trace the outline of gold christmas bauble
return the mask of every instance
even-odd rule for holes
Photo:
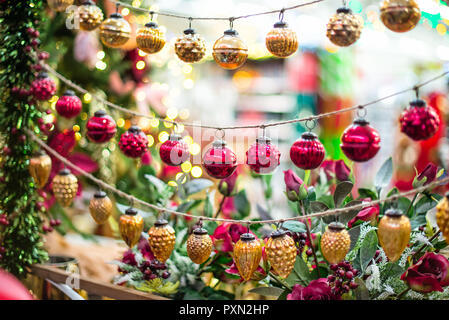
[[[410,222],[408,217],[403,215],[401,211],[396,209],[388,209],[378,224],[378,234],[379,242],[389,260],[393,262],[397,261],[408,244],[410,237],[411,227]]]
[[[288,28],[288,25],[284,22],[280,21],[275,24],[273,29],[267,34],[266,39],[266,47],[270,53],[277,57],[284,58],[289,56],[293,54],[297,51],[298,47],[298,41],[296,32]]]
[[[119,13],[115,13],[110,15],[108,19],[104,20],[100,26],[100,38],[103,44],[109,47],[113,48],[117,48],[125,44],[129,40],[131,32],[131,26]]]
[[[449,191],[440,201],[437,205],[436,208],[436,218],[437,224],[445,239],[446,243],[449,243]]]
[[[143,229],[143,219],[134,208],[128,208],[125,212],[125,214],[120,217],[119,224],[119,230],[122,238],[128,246],[130,248],[134,247],[138,243],[142,233]]]
[[[78,12],[80,29],[84,31],[91,31],[95,29],[100,25],[103,20],[103,13],[100,8],[96,6],[94,2],[90,0],[84,2],[81,6],[78,7]]]
[[[351,244],[350,237],[343,224],[338,222],[331,222],[328,226],[323,234],[321,238],[321,251],[324,257],[329,263],[334,264],[339,262],[343,260],[348,252]]]
[[[157,24],[153,22],[148,22],[144,27],[137,30],[136,40],[138,48],[146,53],[151,54],[157,53],[157,52],[161,51],[164,46],[166,42],[165,36]]]
[[[362,22],[357,16],[353,15],[351,10],[347,8],[339,8],[336,13],[330,19],[327,25],[327,31],[326,35],[332,43],[338,46],[345,47],[351,45],[359,39],[363,26]]]
[[[106,193],[102,191],[97,191],[94,195],[90,201],[89,208],[92,218],[99,224],[104,224],[108,220],[112,213],[113,207],[112,201],[110,199],[106,194]]]
[[[56,199],[62,207],[68,207],[76,196],[78,189],[78,181],[76,177],[71,173],[69,169],[63,169],[53,178],[52,185],[52,189]]]
[[[248,47],[238,35],[236,31],[232,29],[225,31],[223,36],[216,40],[213,47],[213,57],[216,63],[222,68],[231,70],[236,69],[243,65],[246,61],[248,56]]]
[[[176,39],[174,46],[175,52],[179,59],[183,61],[188,63],[192,63],[200,61],[204,56],[206,52],[206,47],[204,39],[199,35],[195,33],[194,29],[189,28],[189,29],[184,30],[184,35]]]
[[[421,13],[420,9],[415,0],[384,0],[381,5],[380,10],[380,18],[384,25],[389,29],[395,32],[406,32],[412,30],[419,22],[421,17]]]
[[[47,0],[47,2],[50,8],[55,11],[59,12],[63,12],[64,11],[70,6],[74,3],[74,0]]]
[[[246,233],[241,235],[240,239],[235,245],[233,251],[233,255],[234,261],[241,277],[246,281],[250,280],[253,274],[258,267],[262,256],[262,247],[260,243],[253,234]]]
[[[39,188],[43,188],[46,184],[50,175],[51,171],[52,162],[50,157],[43,151],[39,151],[30,158],[29,167],[29,174],[33,177],[34,181]]]
[[[268,260],[271,266],[278,275],[283,278],[287,278],[293,269],[296,260],[297,250],[293,239],[283,231],[274,231],[271,235],[267,243],[265,248],[267,255]]]
[[[156,259],[163,263],[169,258],[174,248],[175,244],[175,232],[173,228],[168,224],[167,220],[163,219],[158,219],[155,223],[153,227],[152,226],[148,232],[149,236],[148,240],[150,247]]]
[[[193,262],[197,264],[201,264],[205,262],[209,258],[212,251],[213,244],[211,238],[208,234],[206,229],[202,228],[195,228],[193,232],[189,237],[186,244],[188,256]]]

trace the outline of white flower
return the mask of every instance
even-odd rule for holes
[[[399,266],[404,267],[405,267],[405,264],[406,266],[408,256],[411,254],[412,250],[411,248],[406,248],[401,256],[400,260],[399,261]]]
[[[366,286],[368,290],[373,291],[371,290],[379,291],[381,290],[381,286],[380,277],[379,267],[374,262],[369,266],[368,266],[366,270],[366,274],[370,274],[366,281]]]
[[[394,289],[389,285],[384,285],[384,291],[376,298],[379,300],[384,300],[388,297],[395,294]]]

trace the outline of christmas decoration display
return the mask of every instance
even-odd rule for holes
[[[150,247],[156,259],[163,263],[169,258],[174,248],[176,238],[174,229],[169,225],[167,220],[163,219],[158,219],[148,232],[149,237],[148,239]]]
[[[269,31],[266,37],[266,47],[270,53],[277,57],[284,58],[290,56],[295,53],[298,49],[298,41],[297,37],[296,32],[291,29],[289,29],[287,23],[280,21],[275,23],[272,30]]]
[[[119,144],[120,150],[127,156],[133,158],[137,158],[142,156],[145,152],[147,148],[148,144],[148,140],[145,134],[141,130],[138,126],[131,126],[127,132],[123,133],[120,139]]]
[[[258,174],[267,174],[271,173],[279,166],[280,162],[280,158],[281,154],[275,144],[271,144],[271,138],[264,136],[257,138],[255,143],[251,145],[249,149],[246,153],[246,163],[250,168],[254,172]]]
[[[293,163],[298,167],[302,169],[307,170],[314,169],[320,166],[324,159],[325,155],[325,151],[324,147],[315,134],[311,132],[306,132],[302,134],[300,139],[295,142],[292,146],[290,150],[290,157]]]
[[[60,12],[64,12],[67,8],[73,4],[74,0],[48,0],[47,3],[50,8],[55,11]]]
[[[189,159],[190,156],[188,144],[184,141],[180,135],[176,134],[172,134],[167,141],[164,142],[160,147],[159,153],[162,161],[168,165],[172,166],[176,166],[180,165]]]
[[[334,293],[339,296],[342,294],[347,293],[352,289],[356,289],[359,285],[355,282],[355,278],[358,274],[358,270],[354,269],[350,262],[346,261],[342,261],[337,264],[331,264],[330,269],[332,272],[327,279],[333,289]]]
[[[240,236],[239,241],[235,245],[233,251],[234,260],[237,268],[242,278],[246,281],[250,280],[253,274],[256,270],[259,265],[262,255],[262,248],[260,242],[256,239],[254,235],[250,233],[245,233]]]
[[[350,247],[351,242],[350,237],[343,224],[338,222],[331,222],[327,227],[324,233],[321,238],[321,251],[325,259],[330,263],[334,264],[339,262],[343,260],[348,252]]]
[[[148,22],[143,28],[138,29],[136,37],[137,47],[144,52],[149,54],[153,54],[159,52],[164,46],[166,42],[164,33],[161,30],[156,23],[152,22]]]
[[[402,113],[399,120],[401,127],[401,131],[414,140],[426,140],[432,137],[438,130],[440,124],[440,120],[437,114],[433,108],[426,105],[425,100],[418,99],[410,102],[410,106]]]
[[[107,46],[112,48],[116,48],[120,47],[126,43],[130,38],[131,31],[131,27],[129,23],[123,18],[121,14],[117,13],[112,13],[110,17],[102,22],[100,26],[100,38],[103,44]]]
[[[369,125],[369,122],[362,118],[354,120],[352,125],[345,129],[342,135],[340,147],[346,156],[351,160],[358,162],[364,162],[369,160],[376,155],[380,148],[380,137],[377,131]]]
[[[267,243],[265,248],[267,256],[268,261],[273,269],[279,276],[283,278],[287,278],[293,269],[296,260],[297,250],[294,240],[284,231],[278,230],[272,233]]]
[[[215,140],[212,147],[206,151],[203,157],[203,166],[208,174],[212,177],[219,179],[223,179],[229,176],[234,172],[237,167],[237,159],[235,154],[230,148],[226,147],[226,142],[223,140]]]
[[[79,25],[81,30],[86,31],[90,31],[94,30],[99,27],[102,22],[104,17],[102,12],[100,8],[96,6],[92,0],[88,0],[78,7]]]
[[[112,213],[113,207],[112,202],[105,192],[101,191],[97,191],[94,195],[90,201],[89,207],[90,213],[93,218],[97,224],[104,224],[108,220]]]
[[[436,216],[437,224],[444,237],[447,243],[448,241],[449,243],[449,192],[447,192],[443,198],[440,201],[436,207]]]
[[[194,229],[192,233],[187,240],[187,244],[186,244],[188,256],[193,262],[197,264],[201,264],[205,262],[209,258],[212,251],[213,243],[211,238],[208,234],[206,229],[200,227]]]
[[[236,69],[243,65],[245,63],[248,56],[248,47],[238,35],[237,30],[230,29],[225,31],[223,36],[216,40],[213,46],[213,57],[216,63],[222,68],[231,70]]]
[[[119,224],[119,228],[120,234],[122,238],[128,246],[130,248],[134,247],[138,243],[142,233],[143,229],[143,219],[134,208],[128,208],[124,215],[120,216]]]
[[[409,242],[411,229],[409,218],[407,216],[403,215],[401,211],[397,209],[389,209],[381,219],[378,228],[378,234],[379,242],[388,258],[390,261],[394,262],[398,260]]]
[[[80,98],[76,96],[74,92],[71,90],[67,90],[58,100],[55,107],[58,114],[62,116],[67,118],[71,118],[75,117],[81,112],[82,106],[82,102]]]
[[[32,82],[30,90],[32,95],[38,100],[43,101],[49,100],[55,93],[56,91],[56,85],[53,80],[48,77],[47,73],[43,72],[41,72],[33,82]]]
[[[44,151],[40,150],[34,154],[30,159],[29,166],[29,173],[33,178],[38,188],[43,188],[46,184],[50,175],[52,163],[50,158]]]
[[[189,28],[184,31],[184,35],[176,39],[174,46],[175,52],[179,59],[183,61],[188,63],[192,63],[200,61],[204,56],[206,52],[206,47],[204,39],[199,35],[198,35],[193,28]]]
[[[356,42],[360,37],[363,26],[363,24],[357,16],[353,15],[351,9],[343,7],[338,9],[336,14],[331,17],[327,25],[327,31],[326,35],[332,43],[338,46],[344,47],[349,46]]]
[[[415,0],[383,0],[380,9],[380,18],[383,23],[386,27],[392,31],[397,32],[406,32],[412,30],[418,23],[421,17],[421,13],[420,9]]]
[[[90,140],[96,143],[103,143],[108,141],[115,135],[116,131],[116,124],[114,120],[102,110],[94,112],[94,116],[89,119],[86,125],[87,131],[87,135]]]
[[[76,177],[71,173],[69,169],[63,169],[53,178],[52,185],[52,189],[55,196],[58,201],[62,207],[68,207],[76,196],[78,189],[78,181]]]

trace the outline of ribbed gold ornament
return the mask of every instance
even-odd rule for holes
[[[148,232],[149,236],[148,240],[150,247],[153,253],[157,260],[164,263],[170,256],[174,248],[176,238],[174,229],[171,227],[165,219],[160,219],[155,222],[153,228],[152,226]]]
[[[86,31],[91,31],[95,29],[99,26],[103,20],[103,13],[100,8],[96,6],[94,2],[90,0],[88,0],[78,7],[79,23],[81,30]]]
[[[60,12],[61,12],[65,11],[68,7],[74,3],[74,0],[47,0],[47,2],[50,8],[55,11]]]
[[[179,59],[183,61],[188,63],[192,63],[200,61],[204,56],[206,52],[206,46],[204,40],[200,35],[196,34],[193,29],[189,28],[189,29],[184,30],[184,35],[176,39],[174,46],[175,52]]]
[[[188,256],[193,262],[197,264],[201,264],[205,262],[209,258],[212,251],[213,244],[211,238],[208,234],[206,229],[200,228],[196,228],[193,232],[189,237],[186,244]]]
[[[436,216],[437,224],[445,239],[446,243],[449,243],[449,192],[447,192],[437,205],[436,208]]]
[[[213,56],[216,63],[222,68],[231,70],[236,69],[243,65],[246,61],[248,56],[248,47],[238,35],[236,31],[232,29],[225,31],[223,36],[216,40],[213,47]]]
[[[268,260],[271,266],[277,274],[283,278],[287,278],[293,269],[296,260],[297,250],[293,239],[283,231],[274,231],[271,235],[267,243],[265,248],[267,255]]]
[[[334,264],[344,260],[345,257],[349,250],[351,241],[349,234],[346,230],[344,224],[337,222],[333,222],[329,224],[321,238],[321,251],[324,257],[329,263]]]
[[[52,189],[56,199],[62,207],[68,207],[76,196],[78,188],[78,181],[76,177],[71,173],[69,169],[63,169],[53,178],[52,185]]]
[[[249,233],[241,234],[240,240],[235,244],[233,251],[233,255],[234,261],[240,274],[242,278],[246,281],[250,280],[253,274],[259,265],[262,255],[262,247],[259,241],[255,237],[255,236]]]
[[[363,26],[362,22],[357,16],[353,15],[351,10],[347,8],[339,8],[336,14],[331,17],[327,25],[327,31],[326,35],[332,43],[338,46],[346,47],[351,45],[359,39]]]
[[[379,242],[389,260],[393,262],[397,261],[408,244],[410,237],[411,227],[409,219],[407,216],[403,215],[401,211],[396,209],[388,209],[378,224],[378,234]]]
[[[29,174],[33,177],[34,181],[39,188],[43,188],[46,184],[50,175],[51,171],[52,162],[50,157],[43,151],[39,151],[30,158],[29,167]]]
[[[151,22],[146,24],[143,28],[138,29],[136,37],[137,47],[144,52],[149,54],[153,54],[161,51],[164,46],[166,42],[165,36],[156,23]]]
[[[284,58],[289,56],[295,53],[298,49],[298,41],[296,32],[288,28],[288,25],[284,22],[281,21],[276,23],[271,31],[267,34],[266,39],[266,47],[270,53],[277,57]]]
[[[137,212],[134,208],[128,208],[125,212],[125,214],[120,217],[119,224],[119,230],[122,238],[128,246],[130,248],[134,247],[138,243],[142,233],[143,229],[143,219]]]
[[[94,196],[90,201],[89,208],[92,218],[99,224],[104,224],[108,220],[112,213],[113,207],[112,202],[105,192],[99,191],[94,194]]]
[[[109,47],[113,48],[117,48],[125,44],[129,40],[131,32],[131,26],[119,13],[115,13],[110,15],[108,19],[104,20],[100,26],[100,38],[103,44]]]
[[[384,25],[389,29],[395,32],[406,32],[412,30],[417,25],[420,20],[421,16],[421,11],[415,0],[384,0],[381,5],[380,10],[380,18]]]

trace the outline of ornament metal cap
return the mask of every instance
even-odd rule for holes
[[[345,7],[341,7],[337,9],[337,13],[352,14],[352,10],[349,8]]]
[[[69,169],[65,168],[61,170],[58,172],[58,175],[67,175],[71,174],[71,171]]]
[[[172,134],[169,136],[169,140],[172,141],[178,141],[182,139],[181,135],[177,134]]]
[[[354,124],[360,125],[362,126],[369,125],[369,123],[366,119],[362,118],[358,118],[354,120],[353,123]]]
[[[183,32],[185,35],[192,34],[192,35],[196,33],[194,29],[192,28],[187,28],[189,29],[185,29]]]
[[[424,107],[426,106],[426,102],[424,100],[420,99],[415,99],[417,100],[414,100],[410,102],[410,106],[417,107]]]
[[[238,34],[239,33],[235,30],[233,29],[229,29],[225,31],[224,32],[225,35],[237,36]]]
[[[315,140],[317,139],[317,135],[315,133],[311,132],[304,132],[301,136],[302,139],[309,140]]]
[[[256,143],[260,143],[271,144],[271,138],[266,136],[261,136],[257,138],[256,139]]]
[[[284,28],[288,27],[288,24],[286,22],[280,21],[278,22],[277,22],[272,26],[275,28]]]
[[[75,96],[75,92],[72,90],[66,90],[63,95],[64,96]]]
[[[138,213],[136,209],[132,208],[128,208],[127,210],[126,208],[125,214],[128,215],[134,216],[138,214],[136,213]]]
[[[215,140],[213,143],[213,147],[217,147],[222,148],[226,146],[227,145],[226,141],[222,140]]]
[[[95,3],[91,0],[87,0],[83,2],[82,5],[95,5]]]
[[[390,209],[388,209],[385,213],[386,216],[394,218],[398,218],[402,216],[403,214],[401,210],[392,208]]]
[[[108,17],[114,19],[120,19],[124,17],[119,13],[117,11],[116,13],[113,13]]]
[[[201,227],[197,228],[193,230],[193,234],[198,235],[204,235],[208,234],[207,230],[203,228],[199,228]]]
[[[328,225],[328,229],[332,231],[336,232],[343,231],[341,230],[345,229],[345,225],[339,222],[332,222]]]
[[[154,22],[150,21],[152,22],[150,22],[146,24],[145,23],[145,27],[152,28],[158,28],[158,24]]]
[[[445,194],[445,196],[449,201],[449,192],[448,190]]]
[[[48,74],[45,72],[40,72],[37,77],[38,79],[47,78],[48,78]]]
[[[96,117],[103,117],[107,115],[107,113],[103,110],[99,110],[95,112],[94,115]]]
[[[245,241],[251,241],[255,240],[255,236],[253,234],[249,233],[245,233],[240,236],[240,240]]]
[[[97,191],[94,195],[94,198],[105,198],[107,195],[105,192],[100,190],[101,191]]]
[[[270,237],[273,238],[278,238],[283,236],[287,233],[285,231],[281,230],[279,230],[279,229],[271,233]]]
[[[33,153],[33,157],[44,156],[48,155],[47,154],[44,150],[40,149],[38,150]]]
[[[164,219],[158,219],[154,224],[154,226],[159,227],[160,227],[164,226],[168,224],[168,221]]]
[[[132,126],[128,129],[128,132],[135,134],[137,134],[141,132],[141,130],[139,126],[134,125]]]

